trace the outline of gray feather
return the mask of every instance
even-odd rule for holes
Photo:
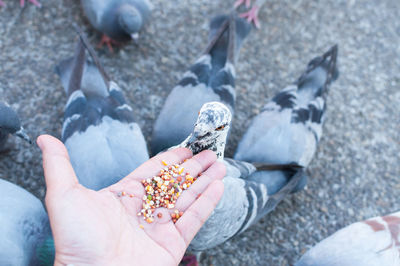
[[[51,231],[47,214],[40,200],[25,190],[9,182],[0,179],[0,192],[1,196],[0,203],[0,234],[2,238],[0,242],[0,265],[38,265],[39,261],[38,255],[36,251],[47,237],[51,236]]]
[[[275,164],[282,164],[295,163],[306,167],[310,162],[316,150],[317,145],[322,133],[322,125],[324,120],[325,102],[325,96],[328,87],[332,80],[337,77],[336,57],[337,55],[337,46],[336,45],[321,57],[314,58],[309,64],[307,69],[294,85],[287,87],[270,100],[259,115],[254,118],[250,126],[239,143],[238,148],[233,158],[250,162],[261,162]]]
[[[386,216],[373,218],[365,221],[352,224],[338,231],[322,241],[305,253],[295,265],[298,266],[316,266],[320,265],[329,266],[351,266],[355,265],[372,266],[394,266],[400,265],[400,211]]]

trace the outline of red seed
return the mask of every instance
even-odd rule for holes
[[[182,177],[180,176],[178,176],[177,179],[178,182],[181,182],[182,181]]]
[[[172,219],[175,219],[176,218],[176,214],[174,213],[171,214]]]
[[[157,216],[158,218],[162,218],[162,213],[158,213]]]
[[[180,218],[183,214],[182,210],[180,213],[179,211],[179,213]]]

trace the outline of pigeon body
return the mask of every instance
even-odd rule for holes
[[[136,39],[140,30],[141,30],[143,26],[149,19],[151,12],[152,4],[147,0],[104,0],[100,1],[96,0],[81,0],[83,9],[90,22],[95,29],[103,33],[115,41],[126,41],[133,38]]]
[[[0,242],[0,265],[38,265],[47,261],[51,264],[54,260],[54,246],[51,240],[51,232],[47,214],[40,200],[25,190],[7,181],[0,179],[0,192],[1,196],[0,201],[0,234],[2,238]]]
[[[67,149],[73,166],[79,180],[86,187],[97,190],[115,183],[124,177],[149,158],[146,144],[140,128],[134,120],[132,109],[126,102],[122,93],[117,84],[110,80],[99,63],[93,49],[86,43],[78,42],[75,58],[64,61],[56,68],[69,98],[65,108],[62,139]],[[92,56],[94,63],[87,60],[85,56],[85,46],[90,48],[89,51]]]
[[[295,163],[306,167],[310,162],[316,150],[318,142],[321,136],[325,110],[326,108],[325,99],[330,83],[337,78],[338,72],[336,64],[337,50],[337,46],[334,46],[326,53],[321,57],[314,58],[308,65],[308,67],[304,74],[299,78],[295,84],[284,89],[269,101],[259,115],[255,117],[240,142],[234,157],[235,159],[250,162],[260,162],[274,164],[282,164]]]
[[[223,180],[224,186],[224,193],[219,203],[205,223],[190,244],[189,250],[194,251],[203,251],[214,247],[245,231],[249,227],[274,209],[279,203],[283,199],[289,194],[294,192],[303,178],[304,173],[302,169],[297,170],[288,168],[287,170],[259,170],[255,165],[241,161],[233,160],[227,158],[223,160],[226,167],[226,174]],[[259,180],[252,178],[256,175],[261,178]]]
[[[232,15],[230,16],[219,16],[213,19],[210,24],[209,44],[202,56],[192,65],[175,88],[170,93],[154,125],[151,147],[152,153],[155,154],[172,146],[178,145],[190,134],[197,117],[198,112],[203,104],[214,101],[222,102],[233,112],[236,96],[234,88],[235,86],[234,82],[235,76],[234,64],[238,57],[239,51],[243,41],[250,31],[251,27],[247,22]]]
[[[29,137],[26,133],[24,129],[21,125],[20,120],[16,112],[4,102],[0,102],[0,150],[4,150],[6,142],[10,133],[17,136],[31,143],[31,141]]]
[[[394,266],[400,265],[400,211],[386,216],[373,218],[368,220],[352,224],[338,231],[322,241],[305,253],[294,266],[315,266],[319,265],[330,266],[351,266],[355,265],[372,266]]]

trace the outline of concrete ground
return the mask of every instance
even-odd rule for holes
[[[335,43],[339,44],[340,79],[331,87],[328,99],[328,108],[323,137],[315,157],[308,170],[309,182],[306,190],[290,197],[280,204],[277,209],[239,236],[205,253],[202,262],[207,265],[291,265],[310,247],[342,227],[359,220],[400,210],[398,195],[400,188],[400,114],[400,4],[398,0],[367,1],[347,0],[311,1],[269,0],[260,13],[261,29],[252,32],[243,48],[237,68],[237,108],[227,154],[231,157],[252,116],[258,113],[266,100],[298,77],[310,59],[322,53]],[[19,1],[8,0],[6,8],[0,8],[0,98],[7,100],[19,113],[24,125],[33,137],[46,133],[59,137],[66,98],[59,81],[53,70],[56,63],[72,54],[76,37],[70,23],[75,22],[84,28],[93,44],[100,40],[100,35],[89,26],[77,1],[63,0],[42,1],[43,8],[39,9],[28,3],[24,9],[19,9]],[[187,68],[196,58],[205,46],[209,19],[214,15],[230,8],[234,1],[211,0],[195,1],[172,1],[152,0],[155,6],[152,21],[142,34],[139,44],[129,44],[113,54],[104,49],[98,51],[105,68],[124,90],[147,139],[151,136],[152,126],[165,98]],[[22,186],[43,199],[44,186],[40,152],[36,145],[29,146],[18,139],[12,138],[15,148],[0,160],[0,177]]]

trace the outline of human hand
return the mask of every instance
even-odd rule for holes
[[[223,164],[216,161],[216,155],[210,151],[204,151],[194,157],[188,149],[178,148],[158,155],[147,161],[118,183],[98,191],[88,189],[79,184],[73,169],[70,163],[67,151],[64,145],[54,137],[43,135],[36,140],[42,151],[43,157],[43,165],[47,189],[46,196],[46,206],[48,211],[56,248],[55,265],[148,265],[177,265],[181,260],[188,245],[215,207],[223,193],[223,184],[221,180],[225,174],[225,168]],[[136,214],[142,209],[142,198],[144,194],[144,189],[141,181],[146,178],[150,178],[158,173],[164,167],[161,162],[163,160],[170,164],[180,163],[186,159],[189,159],[181,165],[193,176],[203,173],[193,184],[189,189],[185,190],[176,202],[176,208],[184,213],[180,219],[174,224],[167,209],[161,208],[156,211],[163,213],[161,218],[156,217],[153,223],[149,224]],[[123,191],[134,197],[118,197],[117,193]]]

